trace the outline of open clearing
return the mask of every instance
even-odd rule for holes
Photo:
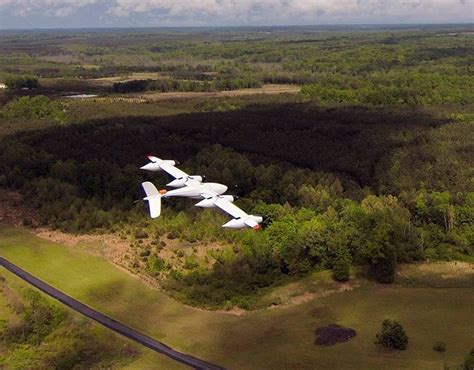
[[[300,304],[276,310],[260,310],[238,317],[221,313],[196,310],[176,302],[161,292],[148,287],[138,280],[98,257],[89,255],[80,250],[43,240],[19,229],[0,227],[0,255],[75,298],[144,332],[182,351],[232,369],[282,368],[289,369],[378,369],[382,368],[405,369],[440,369],[444,365],[453,366],[460,363],[473,344],[474,287],[431,288],[427,287],[383,286],[368,283],[350,291],[312,299]],[[373,343],[381,322],[387,318],[399,320],[404,326],[410,339],[408,350],[400,352],[389,352],[376,347]],[[315,328],[330,324],[336,324],[355,329],[358,335],[349,342],[329,347],[313,345]],[[146,355],[139,363],[131,364],[132,368],[163,368],[162,357]],[[433,351],[431,346],[438,341],[446,342],[447,352],[439,354]]]
[[[156,92],[125,94],[115,94],[108,96],[101,96],[92,98],[80,99],[75,100],[87,100],[91,99],[97,102],[111,102],[118,101],[122,102],[141,103],[175,100],[183,100],[201,98],[207,99],[210,98],[228,98],[246,96],[258,95],[295,94],[301,92],[301,86],[295,85],[290,85],[268,84],[258,88],[249,88],[236,90],[207,92]]]
[[[184,99],[202,97],[200,98],[231,97],[235,97],[260,94],[269,94],[296,93],[300,92],[302,86],[294,85],[288,85],[268,84],[261,87],[226,91],[210,92],[178,92],[156,93],[142,93],[136,95],[148,101],[155,101],[175,99]]]

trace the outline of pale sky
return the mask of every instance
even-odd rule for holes
[[[457,23],[474,23],[474,0],[139,0],[0,0],[0,28],[49,28],[94,27],[201,26],[252,26],[275,25],[317,25],[340,24]]]

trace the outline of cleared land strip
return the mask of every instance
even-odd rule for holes
[[[116,95],[85,98],[75,98],[75,100],[85,101],[92,100],[98,102],[114,102],[118,101],[122,102],[139,103],[173,100],[182,100],[198,98],[217,98],[236,97],[263,94],[271,95],[280,94],[295,94],[301,92],[301,86],[297,85],[286,85],[268,84],[258,88],[249,88],[236,90],[208,92],[148,92],[128,94],[121,96]]]
[[[196,369],[222,370],[223,368],[219,366],[180,352],[173,349],[164,344],[121,323],[91,308],[42,281],[0,256],[0,265],[27,282],[52,297],[78,312],[94,320],[108,328],[157,352],[165,355],[181,363]]]

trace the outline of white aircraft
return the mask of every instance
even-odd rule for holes
[[[143,182],[142,186],[146,194],[145,200],[149,202],[150,214],[152,218],[156,218],[160,216],[161,212],[161,198],[178,197],[186,197],[196,199],[202,199],[195,206],[206,208],[218,207],[234,218],[221,227],[232,228],[241,228],[250,227],[256,230],[260,229],[260,224],[263,220],[261,216],[250,215],[232,203],[236,199],[231,195],[223,195],[229,188],[223,184],[203,182],[203,176],[191,176],[174,166],[176,162],[172,160],[165,160],[152,156],[148,156],[149,163],[141,167],[141,169],[154,172],[163,170],[175,179],[166,185],[177,189],[168,191],[166,190],[159,190],[150,182]]]

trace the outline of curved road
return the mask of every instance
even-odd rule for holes
[[[173,349],[162,343],[127,326],[91,308],[42,281],[0,256],[0,265],[27,282],[52,297],[80,313],[94,320],[108,328],[151,349],[157,352],[165,355],[181,363],[196,369],[222,370],[223,368],[219,366],[180,352]]]

